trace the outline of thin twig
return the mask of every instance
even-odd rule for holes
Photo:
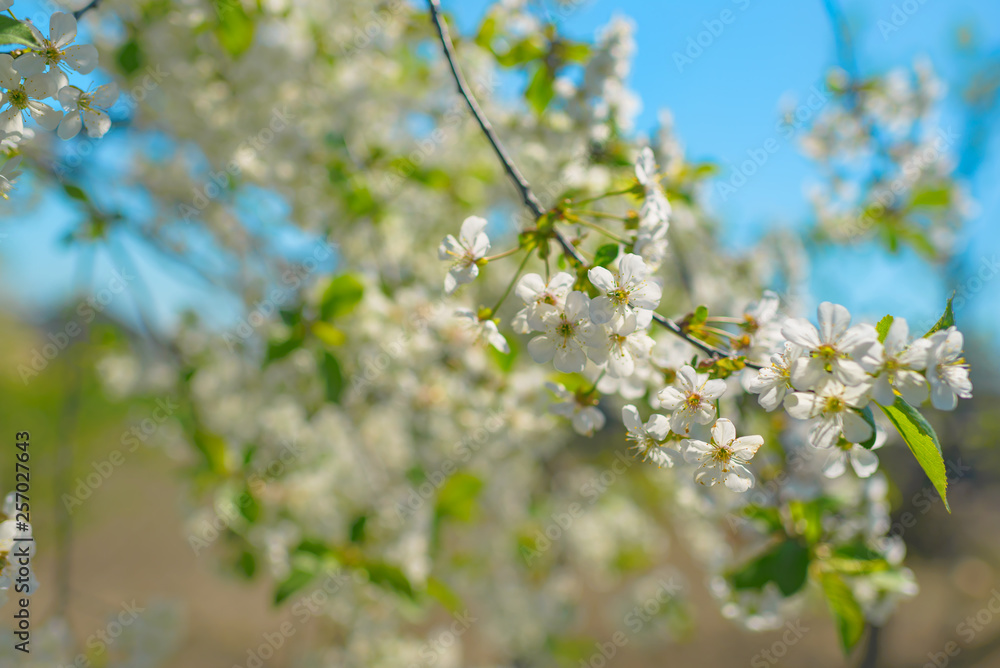
[[[432,20],[437,30],[440,42],[459,92],[465,100],[478,124],[489,141],[510,179],[518,189],[524,203],[538,219],[542,217],[546,211],[502,144],[471,91],[458,65],[454,47],[441,13],[439,0],[428,0]],[[654,312],[653,319],[661,326],[714,358],[722,358],[729,357],[729,353],[704,342],[689,335],[671,319]],[[578,263],[586,267],[587,263],[576,247],[558,230],[554,230],[555,238],[565,253]],[[760,368],[748,362],[747,366]]]
[[[80,9],[73,12],[74,18],[78,19],[89,10],[94,9],[100,4],[101,0],[92,0],[89,4]]]
[[[440,41],[459,92],[465,100],[477,122],[493,148],[510,179],[518,189],[525,205],[530,209],[537,219],[545,215],[546,210],[532,190],[525,178],[516,167],[475,98],[458,65],[452,41],[442,16],[438,0],[428,0],[432,19],[437,30]],[[560,231],[554,230],[555,238],[565,252],[580,264],[587,264],[577,250]]]

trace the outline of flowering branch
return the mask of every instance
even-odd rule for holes
[[[487,138],[510,179],[518,189],[524,204],[530,209],[537,219],[545,215],[546,210],[532,190],[528,182],[515,165],[474,96],[458,65],[453,43],[442,16],[439,0],[428,0],[431,18],[436,28],[442,48],[459,91],[466,102],[478,124]],[[714,358],[728,357],[730,353],[691,336],[671,319],[654,312],[651,317],[659,325]],[[575,246],[557,229],[553,228],[553,235],[565,253],[577,263],[584,266],[588,264]],[[761,368],[756,364],[746,363],[750,368]]]

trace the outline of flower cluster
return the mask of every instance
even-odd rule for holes
[[[77,36],[77,20],[72,13],[56,12],[50,17],[48,38],[30,22],[20,24],[30,36],[20,38],[27,47],[13,54],[0,53],[0,145],[10,154],[25,140],[33,136],[33,131],[24,124],[29,118],[44,130],[55,131],[61,139],[72,139],[84,126],[91,138],[100,138],[110,129],[111,121],[107,111],[118,98],[118,89],[115,83],[102,85],[89,92],[69,83],[67,72],[74,71],[80,74],[90,74],[98,65],[98,51],[92,44],[74,44]],[[18,173],[14,171],[19,163],[15,155],[0,171],[0,193],[5,199]],[[61,106],[60,111],[45,100],[57,100]],[[8,9],[12,2],[1,3]]]
[[[854,466],[859,475],[872,475],[878,463],[870,451],[876,438],[875,423],[867,404],[873,400],[885,407],[901,400],[917,408],[929,399],[935,409],[954,410],[958,397],[971,398],[972,387],[968,367],[962,356],[963,336],[953,325],[910,342],[907,321],[902,318],[889,319],[884,337],[873,326],[866,324],[851,325],[851,314],[841,305],[824,302],[818,308],[818,328],[805,319],[788,319],[781,328],[782,350],[771,355],[770,364],[746,378],[746,389],[757,396],[764,410],[773,411],[781,404],[792,418],[809,421],[809,443],[818,448],[837,447],[862,459],[864,463]],[[828,471],[838,475],[845,470],[842,465]]]

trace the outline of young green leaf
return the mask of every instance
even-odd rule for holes
[[[219,22],[215,29],[215,34],[223,48],[234,58],[238,58],[249,49],[253,42],[255,26],[253,19],[248,16],[241,3],[228,0],[216,0],[216,6]]]
[[[855,410],[868,423],[872,430],[872,436],[865,441],[859,444],[866,449],[870,449],[874,446],[876,438],[876,426],[870,405],[861,410]]]
[[[947,475],[939,441],[934,430],[919,411],[898,397],[892,406],[879,405],[882,410],[893,423],[938,492],[946,509],[950,514],[950,508],[946,499]]]
[[[541,115],[544,111],[554,96],[555,92],[554,85],[554,78],[548,67],[542,63],[536,70],[524,94],[529,105],[535,113]]]
[[[842,648],[846,654],[858,643],[864,630],[865,620],[863,611],[855,598],[851,589],[840,575],[834,572],[825,572],[820,575],[820,583],[832,614],[835,620]]]
[[[323,358],[323,370],[326,392],[326,399],[333,403],[339,403],[341,398],[345,383],[344,377],[339,363],[335,357],[328,353],[324,353]]]
[[[350,313],[362,299],[364,292],[364,285],[357,277],[351,274],[343,274],[332,279],[323,293],[320,303],[320,314],[322,320],[327,321]]]
[[[40,49],[41,45],[26,23],[19,21],[7,16],[0,16],[0,44],[20,44]]]
[[[954,298],[954,294],[948,300],[943,314],[935,324],[924,336],[924,338],[930,337],[935,332],[949,328],[955,324],[953,308],[952,303]]]
[[[619,251],[619,245],[611,243],[603,245],[598,248],[594,257],[594,266],[599,266],[606,267],[618,257]]]
[[[790,596],[799,591],[806,582],[810,557],[808,549],[796,541],[790,539],[781,543],[765,554],[753,560],[732,576],[734,589],[761,589],[769,582],[774,581],[783,595]]]
[[[886,315],[877,323],[876,328],[879,342],[883,344],[894,319],[892,315]]]

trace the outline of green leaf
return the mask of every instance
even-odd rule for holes
[[[929,188],[920,191],[915,194],[911,201],[911,207],[915,208],[928,207],[945,207],[949,205],[951,201],[951,191],[947,188]]]
[[[42,47],[26,23],[14,19],[8,16],[0,16],[0,44],[20,44],[38,48]]]
[[[820,583],[832,614],[835,620],[842,648],[846,654],[858,643],[864,630],[865,622],[864,614],[848,585],[838,573],[832,572],[825,572],[820,575]]]
[[[252,579],[256,571],[256,560],[252,552],[244,549],[240,554],[237,560],[236,569],[238,573],[247,579]]]
[[[584,63],[590,56],[590,46],[581,42],[563,42],[560,46],[560,54],[566,61],[571,62]]]
[[[411,599],[415,599],[415,593],[413,588],[407,577],[398,567],[382,562],[369,562],[363,565],[369,576],[371,582]]]
[[[453,614],[459,614],[464,608],[461,598],[449,587],[437,578],[430,576],[427,581],[427,594],[442,604],[447,610]]]
[[[705,323],[709,315],[708,307],[704,305],[699,305],[695,310],[690,321],[690,325],[700,325]]]
[[[784,541],[768,552],[750,562],[731,577],[735,589],[761,589],[769,582],[774,581],[784,596],[791,596],[802,588],[806,582],[810,557],[808,549],[795,541],[790,539]]]
[[[541,115],[551,101],[554,96],[555,91],[554,86],[554,78],[548,67],[542,64],[536,70],[524,94],[525,98],[529,105],[536,114]]]
[[[90,201],[87,195],[86,192],[77,186],[66,183],[63,184],[63,188],[67,195],[74,199],[86,202]]]
[[[939,441],[934,430],[919,411],[908,404],[898,396],[892,406],[878,405],[894,425],[940,495],[946,509],[950,514],[950,508],[946,498],[947,482],[947,475]]]
[[[222,47],[234,58],[238,58],[249,49],[253,41],[255,24],[253,20],[248,16],[239,0],[215,0],[219,21],[214,31]]]
[[[949,328],[955,324],[953,308],[952,303],[954,298],[954,294],[948,300],[943,314],[931,329],[926,333],[925,333],[923,338],[929,337],[936,332],[942,330]]]
[[[332,279],[323,293],[320,303],[320,314],[322,320],[329,320],[349,314],[362,299],[364,292],[364,285],[354,274],[343,274]]]
[[[368,516],[366,515],[361,515],[353,522],[350,528],[350,540],[354,543],[363,543],[366,536],[366,527]]]
[[[876,438],[876,425],[870,405],[866,405],[864,409],[859,410],[855,410],[869,425],[872,430],[872,435],[869,439],[859,444],[863,447],[870,450],[874,445]]]
[[[523,65],[534,60],[541,59],[545,54],[546,45],[543,39],[536,34],[516,42],[507,52],[500,54],[495,54],[498,62],[505,67],[514,67],[519,65]]]
[[[878,335],[878,339],[880,343],[884,343],[894,319],[892,315],[886,315],[877,323],[876,328]]]
[[[327,401],[334,403],[339,403],[345,384],[345,380],[339,363],[335,357],[328,352],[324,352],[322,365]]]
[[[466,472],[458,472],[451,476],[439,490],[435,507],[435,517],[440,519],[447,518],[452,518],[467,522],[472,519],[477,506],[477,499],[483,488],[483,481],[474,475]]]
[[[135,39],[131,39],[122,46],[118,51],[116,58],[119,65],[125,74],[131,75],[142,67],[145,61],[145,57],[138,43]]]
[[[619,247],[617,244],[609,243],[599,247],[595,253],[594,260],[594,266],[599,266],[606,267],[618,257],[619,251]]]
[[[300,567],[293,569],[286,579],[279,584],[274,595],[274,604],[278,605],[311,582],[315,575],[315,569],[304,569]]]

